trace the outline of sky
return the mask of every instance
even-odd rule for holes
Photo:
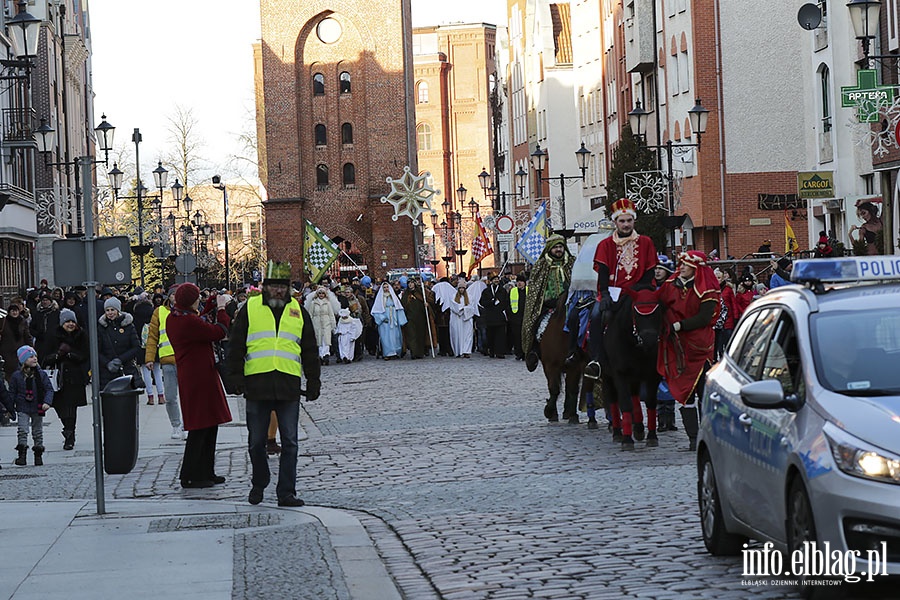
[[[92,36],[94,101],[97,123],[104,112],[109,123],[116,127],[115,146],[124,150],[133,162],[134,146],[131,140],[134,128],[140,128],[142,139],[139,149],[143,182],[152,186],[150,172],[161,158],[174,152],[169,123],[179,108],[192,111],[201,144],[198,154],[204,158],[207,177],[220,172],[228,180],[235,172],[229,157],[243,152],[238,137],[241,132],[255,131],[252,44],[260,38],[259,2],[254,0],[88,0]],[[457,0],[447,3],[436,0],[412,0],[413,26],[420,26],[458,22],[504,23],[506,0]]]

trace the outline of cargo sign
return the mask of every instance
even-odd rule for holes
[[[798,172],[798,193],[799,197],[804,199],[815,198],[834,198],[834,180],[833,171],[817,171],[815,172]]]

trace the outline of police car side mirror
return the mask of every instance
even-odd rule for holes
[[[791,412],[797,412],[803,405],[795,394],[785,395],[781,382],[773,379],[753,382],[742,387],[740,392],[742,401],[748,407],[766,410],[782,408]]]

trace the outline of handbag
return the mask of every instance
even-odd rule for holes
[[[237,393],[232,382],[232,378],[226,373],[225,365],[226,353],[224,346],[221,342],[216,342],[214,345],[214,349],[216,368],[223,385],[226,394],[230,395],[234,395]]]
[[[62,374],[60,368],[47,368],[43,370],[47,375],[50,381],[52,390],[57,393],[61,389],[62,385]]]

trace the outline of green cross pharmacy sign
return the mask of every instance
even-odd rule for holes
[[[872,69],[866,69],[857,71],[857,86],[841,86],[842,107],[849,108],[857,108],[857,118],[860,123],[875,123],[879,121],[879,107],[890,105],[894,99],[894,90],[892,86],[878,86],[877,81],[877,71]]]

